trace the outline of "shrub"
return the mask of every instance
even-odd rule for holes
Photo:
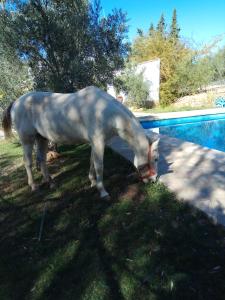
[[[127,94],[127,102],[132,105],[139,106],[145,106],[148,101],[149,93],[149,88],[147,82],[144,81],[143,74],[141,73],[136,73],[135,69],[135,65],[127,65],[123,72],[119,76],[118,75],[114,81],[114,85],[118,94],[121,90]]]

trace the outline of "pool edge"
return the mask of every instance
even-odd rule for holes
[[[145,121],[169,119],[180,118],[190,117],[207,115],[214,114],[225,114],[225,108],[213,108],[211,109],[200,110],[184,111],[175,112],[161,113],[147,113],[133,112],[136,117],[141,121]]]

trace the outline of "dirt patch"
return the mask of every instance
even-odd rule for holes
[[[119,198],[124,199],[132,199],[132,200],[140,202],[144,200],[146,196],[143,191],[143,189],[141,183],[135,183],[133,184],[129,184],[123,192],[121,193]]]

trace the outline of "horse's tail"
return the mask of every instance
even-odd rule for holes
[[[5,138],[7,139],[11,137],[12,135],[12,127],[11,110],[14,102],[11,102],[4,112],[3,116],[2,125],[4,133]]]

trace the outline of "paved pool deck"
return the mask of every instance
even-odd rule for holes
[[[225,226],[225,153],[200,146],[196,144],[173,138],[164,135],[160,135],[159,151],[160,155],[159,166],[159,181],[165,184],[170,190],[176,194],[177,199],[191,204],[205,212],[213,219],[215,223],[219,223]],[[199,111],[159,114],[150,116],[145,114],[140,115],[140,113],[135,115],[145,119],[160,119],[198,115],[217,113],[225,113],[225,109],[212,109],[214,110]],[[132,162],[133,162],[134,156],[132,151],[127,144],[120,139],[114,138],[110,145],[113,149]],[[151,135],[155,133],[148,129],[145,134]]]

